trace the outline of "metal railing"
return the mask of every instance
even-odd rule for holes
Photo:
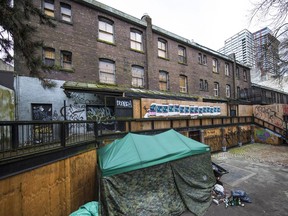
[[[246,124],[250,124],[254,121],[252,116],[236,117],[223,117],[206,117],[193,119],[185,117],[156,118],[121,120],[112,120],[98,123],[94,121],[17,121],[0,122],[0,159],[23,156],[24,155],[60,148],[70,147],[74,145],[96,142],[98,142],[106,138],[116,138],[121,137],[130,132],[146,134],[151,134],[163,131],[172,128],[178,131],[182,131],[194,129],[219,127],[233,125]]]
[[[47,122],[37,121],[22,121],[0,122],[0,179],[30,170],[34,168],[60,160],[74,156],[81,152],[94,150],[100,145],[109,143],[115,139],[123,137],[129,132],[145,134],[155,134],[172,128],[180,132],[182,131],[189,132],[198,131],[202,129],[219,128],[224,128],[230,126],[259,125],[257,126],[268,128],[279,134],[286,134],[284,130],[262,120],[252,116],[232,117],[214,116],[216,117],[201,117],[191,119],[186,117],[169,117],[141,119],[121,120],[107,121],[98,123],[93,121],[51,121]],[[235,145],[239,142],[245,143],[251,141],[251,130],[245,131],[238,134],[234,132],[225,137],[228,146]],[[217,135],[210,137],[205,137],[205,143],[211,146],[212,151],[217,151],[222,148],[223,135]]]

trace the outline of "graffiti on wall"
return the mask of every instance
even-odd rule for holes
[[[70,92],[69,92],[69,98],[71,98],[74,102],[76,104],[92,104],[103,105],[104,103],[103,99],[99,98],[101,97],[95,94],[89,93]]]
[[[31,136],[30,139],[36,144],[42,143],[52,139],[53,133],[53,125],[49,124],[45,125],[40,124],[42,125],[33,125],[33,139]],[[52,119],[52,104],[31,104],[32,108],[32,118],[33,120],[42,121],[51,121]]]
[[[283,113],[284,115],[288,115],[288,105],[283,105]]]
[[[113,110],[113,108],[109,107],[90,106],[87,106],[87,120],[92,120],[97,122],[98,123],[102,122],[102,129],[113,130],[114,124],[114,122],[108,120],[115,120],[115,116]],[[93,124],[88,124],[87,127],[88,132],[93,130]]]
[[[48,121],[52,120],[52,104],[32,104],[32,120],[35,120]]]
[[[269,130],[262,129],[258,128],[260,129],[255,129],[255,137],[256,141],[270,144],[277,144],[278,140],[277,142],[277,136],[271,132],[267,131]]]
[[[282,117],[278,116],[276,111],[274,110],[270,107],[260,106],[256,106],[255,109],[255,113],[254,111],[255,117],[256,117],[266,121],[274,125],[282,128],[283,126],[283,121]]]
[[[223,140],[220,129],[206,129],[208,130],[204,130],[204,140],[205,144],[209,145],[210,146],[212,151],[220,150],[222,146],[222,140]]]
[[[65,116],[66,113],[66,119],[69,120],[86,120],[85,111],[86,105],[84,104],[71,104],[65,107],[63,106],[60,111],[61,115],[64,116]]]

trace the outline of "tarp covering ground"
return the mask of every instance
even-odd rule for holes
[[[182,135],[173,130],[168,131],[154,136],[137,135],[135,140],[135,134],[129,134],[121,140],[117,140],[98,151],[99,162],[102,173],[101,182],[101,193],[102,215],[133,215],[138,216],[180,215],[187,209],[197,215],[203,215],[208,207],[211,203],[211,193],[215,180],[211,164],[210,147]]]

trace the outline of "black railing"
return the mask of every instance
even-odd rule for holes
[[[106,138],[117,138],[125,135],[126,133],[131,132],[147,134],[151,134],[172,128],[179,131],[183,131],[191,129],[209,128],[232,125],[245,124],[251,124],[253,121],[251,116],[237,117],[223,117],[206,117],[193,119],[185,117],[173,118],[156,118],[142,119],[120,120],[107,121],[99,123],[92,121],[15,121],[0,122],[0,159],[16,157],[54,149],[67,147],[80,144],[100,142]]]
[[[0,179],[30,170],[34,168],[73,156],[81,152],[95,149],[100,145],[122,137],[129,132],[145,134],[155,134],[168,129],[172,128],[178,131],[193,131],[203,129],[245,125],[251,125],[255,124],[267,128],[281,135],[285,134],[285,130],[252,116],[232,117],[219,117],[200,117],[194,119],[182,117],[137,119],[127,120],[118,120],[102,122],[98,123],[93,121],[51,121],[47,122],[37,121],[22,121],[0,122]],[[212,139],[205,138],[205,143],[211,145],[213,151],[221,149],[221,144],[224,137],[220,136]],[[244,143],[249,141],[250,131],[243,137],[237,137],[237,141],[240,141]],[[236,135],[230,139],[236,140]],[[230,140],[233,145],[235,141]]]

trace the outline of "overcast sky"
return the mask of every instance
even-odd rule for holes
[[[152,19],[152,24],[190,40],[212,49],[217,50],[224,46],[224,41],[244,29],[254,32],[267,26],[263,23],[256,22],[250,23],[251,11],[254,7],[251,2],[255,2],[257,0],[98,0],[98,1],[116,9],[140,19],[146,12]]]

